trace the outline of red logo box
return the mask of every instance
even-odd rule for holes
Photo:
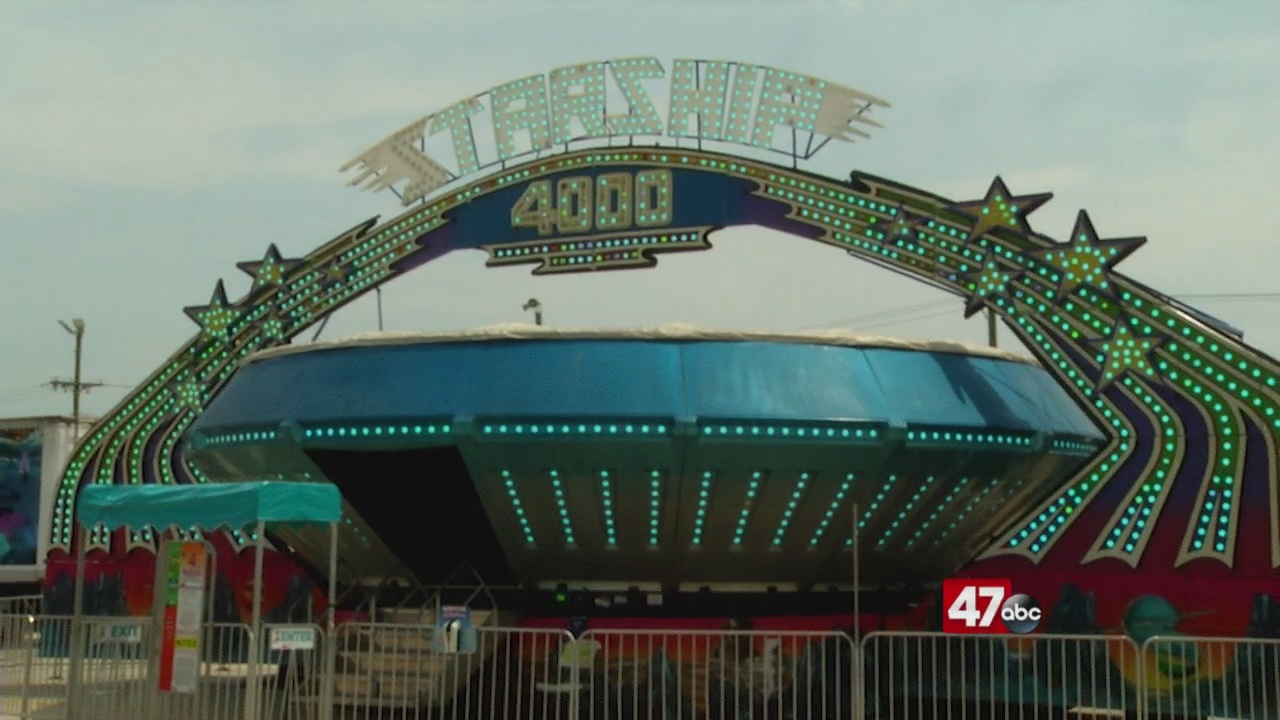
[[[950,579],[943,582],[942,592],[943,632],[951,634],[986,634],[1005,633],[1006,629],[1001,617],[1002,606],[1011,594],[1011,581],[1007,579]]]

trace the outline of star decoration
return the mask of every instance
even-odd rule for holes
[[[281,285],[289,272],[301,264],[300,260],[283,259],[275,244],[270,244],[262,261],[238,262],[237,267],[254,278],[252,290],[254,292],[267,288]]]
[[[945,208],[951,211],[960,213],[975,219],[975,226],[970,230],[969,239],[975,239],[995,228],[1004,228],[1023,233],[1030,233],[1031,229],[1025,217],[1054,197],[1049,193],[1013,197],[1001,177],[997,176],[982,200],[957,203]]]
[[[1100,240],[1086,212],[1082,209],[1079,213],[1069,242],[1049,248],[1028,250],[1027,254],[1040,259],[1058,275],[1057,301],[1061,301],[1081,286],[1089,286],[1102,290],[1109,290],[1107,276],[1114,266],[1146,242],[1145,237],[1135,237]]]
[[[184,312],[200,326],[204,334],[214,338],[224,340],[228,338],[228,333],[232,324],[240,317],[241,311],[233,306],[228,302],[223,281],[219,280],[215,287],[210,303],[202,306],[192,306],[184,308]]]
[[[927,218],[916,214],[899,205],[892,220],[881,226],[885,236],[885,243],[896,243],[900,240],[902,245],[914,245],[916,241],[915,227]]]
[[[272,341],[281,341],[285,339],[285,327],[283,321],[274,313],[265,318],[258,324],[263,336]]]
[[[1003,266],[993,259],[989,259],[975,271],[960,276],[959,283],[969,291],[965,309],[965,318],[969,318],[980,311],[997,297],[1007,296],[1013,283],[1024,271]]]
[[[173,384],[170,389],[172,393],[178,400],[181,407],[193,409],[198,411],[203,409],[205,400],[205,386],[197,382],[187,381]]]
[[[1150,355],[1161,347],[1169,339],[1167,335],[1158,331],[1136,332],[1131,320],[1125,313],[1121,311],[1108,337],[1097,340],[1089,341],[1097,346],[1098,352],[1096,358],[1102,368],[1095,386],[1101,390],[1120,378],[1125,372],[1132,372],[1156,380],[1160,377],[1150,360]]]
[[[885,231],[886,239],[891,239],[901,236],[915,237],[914,228],[926,219],[926,216],[914,213],[902,206],[897,206],[892,222],[888,223]]]
[[[344,285],[355,273],[355,268],[351,266],[343,264],[340,259],[336,259],[322,269],[322,283],[327,287],[334,287]]]

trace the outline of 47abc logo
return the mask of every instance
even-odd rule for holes
[[[1043,617],[1043,613],[1038,602],[1027,594],[1013,594],[1011,582],[1006,579],[957,579],[944,581],[942,590],[943,631],[952,634],[993,634],[1000,633],[1027,634],[1033,632],[1039,625]]]

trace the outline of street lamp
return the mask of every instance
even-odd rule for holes
[[[542,304],[535,298],[531,298],[522,306],[522,310],[526,311],[533,310],[535,318],[535,325],[540,326],[542,325]]]

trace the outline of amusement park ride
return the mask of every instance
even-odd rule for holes
[[[518,80],[413,122],[345,165],[367,189],[394,191],[408,210],[389,221],[367,220],[296,260],[282,255],[271,237],[263,259],[239,264],[252,285],[233,301],[219,280],[208,304],[186,309],[200,331],[81,440],[57,492],[47,583],[53,597],[67,585],[77,492],[87,483],[196,483],[272,479],[336,483],[345,498],[340,582],[350,587],[390,573],[433,586],[466,562],[490,585],[516,588],[501,601],[527,617],[608,613],[642,624],[692,616],[784,615],[800,627],[815,613],[848,627],[856,556],[864,627],[940,626],[936,587],[947,576],[1001,577],[1045,604],[1048,629],[1064,632],[1200,632],[1231,635],[1280,633],[1280,509],[1278,364],[1222,323],[1114,270],[1144,238],[1101,238],[1083,210],[1062,242],[1032,230],[1027,218],[1050,194],[1016,195],[997,177],[980,199],[957,202],[862,172],[828,179],[799,167],[829,143],[866,137],[885,101],[837,84],[777,69],[729,62],[632,58],[572,66]],[[530,264],[537,275],[654,267],[660,254],[710,250],[714,231],[743,224],[767,227],[876,264],[963,298],[966,316],[991,311],[1028,347],[1037,362],[987,350],[853,337],[719,333],[676,327],[631,331],[497,328],[449,336],[380,334],[340,343],[290,344],[340,308],[398,276],[455,250],[480,250],[491,268]],[[150,529],[88,535],[92,577],[150,578]],[[273,566],[278,603],[298,565],[322,567],[327,537],[282,529]],[[222,539],[224,584],[235,592],[248,575],[233,553],[251,538],[232,532]],[[117,588],[98,603],[149,609],[151,600]],[[592,603],[556,605],[581,590]]]

